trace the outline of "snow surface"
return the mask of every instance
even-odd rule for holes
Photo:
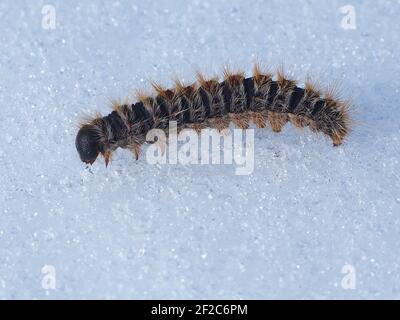
[[[291,298],[400,298],[399,242],[400,238],[399,108],[400,66],[400,1],[323,1],[317,0],[231,1],[61,1],[1,0],[0,5],[0,177],[0,297],[8,299],[23,298],[167,298],[239,298],[250,299]],[[307,130],[300,132],[288,124],[280,135],[268,129],[255,132],[255,170],[251,176],[235,176],[233,167],[228,165],[189,166],[177,165],[153,166],[142,159],[136,162],[128,151],[119,150],[108,170],[100,159],[90,171],[80,162],[74,143],[78,121],[84,115],[109,112],[109,99],[124,97],[138,88],[149,89],[151,79],[170,85],[174,77],[192,82],[196,69],[219,75],[224,64],[243,68],[249,75],[255,57],[274,68],[283,63],[290,75],[303,81],[308,73],[324,84],[341,80],[343,96],[352,98],[355,123],[352,135],[342,147],[332,148],[330,141]],[[356,8],[357,30],[343,30],[341,7],[350,4]],[[53,30],[42,29],[42,7],[51,3],[56,9],[57,28]],[[347,291],[342,286],[342,269],[347,263],[356,270],[356,289]],[[56,269],[56,290],[42,288],[42,269],[47,264]]]

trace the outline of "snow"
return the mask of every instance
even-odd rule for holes
[[[2,0],[0,4],[0,177],[0,299],[131,298],[193,299],[262,299],[285,298],[315,299],[400,298],[399,234],[400,230],[399,134],[398,101],[400,82],[400,51],[399,1],[319,1],[315,0],[187,1],[22,1]],[[249,75],[255,58],[274,68],[283,63],[290,75],[302,82],[308,74],[325,85],[340,80],[344,97],[352,97],[354,122],[353,133],[342,147],[332,148],[330,141],[307,130],[300,132],[288,124],[280,135],[268,129],[255,131],[255,169],[252,175],[237,176],[230,165],[149,165],[143,156],[138,162],[128,151],[119,150],[107,170],[100,158],[89,171],[80,161],[73,142],[81,116],[109,112],[109,100],[134,94],[135,89],[149,90],[151,79],[170,86],[174,77],[191,82],[197,69],[209,74],[220,74],[224,64],[244,69]],[[42,7],[49,4],[56,9],[56,30],[42,28]],[[354,31],[340,27],[344,15],[339,8],[354,5],[357,27]],[[342,287],[347,265],[355,272],[356,281],[351,290]],[[54,267],[56,288],[47,288],[43,280],[48,275],[45,266]]]

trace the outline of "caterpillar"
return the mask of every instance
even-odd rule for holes
[[[156,93],[148,96],[139,93],[137,103],[114,103],[114,110],[105,117],[98,115],[82,123],[76,137],[75,144],[81,160],[87,164],[93,164],[100,153],[104,158],[107,167],[113,151],[120,147],[130,149],[138,160],[141,147],[146,141],[146,133],[153,128],[168,131],[169,121],[176,121],[178,132],[186,127],[199,131],[203,128],[210,127],[220,131],[228,127],[231,122],[241,129],[247,129],[252,121],[259,128],[264,128],[269,124],[274,132],[280,132],[285,124],[289,122],[299,128],[308,127],[314,132],[320,132],[331,138],[334,146],[340,146],[349,132],[350,120],[348,103],[341,101],[335,97],[333,90],[328,90],[323,94],[310,80],[305,83],[304,88],[297,86],[297,82],[286,77],[282,70],[278,70],[275,81],[271,73],[262,71],[258,63],[254,67],[252,77],[246,77],[244,72],[234,72],[224,69],[223,81],[219,82],[218,77],[208,78],[197,72],[197,82],[186,86],[177,80],[173,89],[167,89],[157,83],[151,83]]]

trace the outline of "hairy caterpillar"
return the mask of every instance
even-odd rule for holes
[[[82,124],[76,138],[76,147],[82,161],[91,165],[101,153],[108,165],[112,152],[119,147],[132,150],[138,160],[141,145],[146,142],[146,133],[153,128],[168,130],[169,121],[177,121],[178,130],[189,128],[199,131],[203,128],[208,127],[224,130],[232,122],[240,128],[247,129],[252,121],[258,128],[264,128],[269,124],[274,132],[279,132],[288,121],[298,128],[308,127],[315,132],[321,132],[331,138],[334,146],[340,146],[349,131],[350,120],[348,104],[336,99],[332,91],[321,94],[309,80],[303,88],[297,86],[295,81],[287,79],[279,70],[275,81],[270,73],[263,72],[256,63],[252,77],[246,78],[243,72],[233,73],[225,69],[223,82],[219,82],[217,78],[206,79],[202,74],[197,73],[197,83],[186,86],[177,81],[174,89],[166,89],[159,85],[153,84],[156,94],[152,96],[139,95],[137,104],[124,104],[116,103],[112,112],[104,117],[98,116],[89,120]]]

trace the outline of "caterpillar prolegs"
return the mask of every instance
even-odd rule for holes
[[[264,128],[269,124],[274,132],[279,132],[288,121],[298,128],[308,127],[315,132],[321,132],[331,138],[335,147],[341,145],[349,131],[350,122],[348,105],[335,98],[332,90],[322,94],[309,80],[303,88],[297,86],[296,82],[285,77],[282,71],[278,71],[275,81],[271,73],[263,72],[257,64],[251,77],[246,78],[244,73],[240,72],[235,73],[225,70],[223,81],[219,82],[217,78],[206,79],[202,74],[197,74],[197,83],[186,86],[178,81],[173,89],[166,89],[154,83],[155,94],[151,96],[139,95],[137,103],[116,103],[112,112],[104,117],[98,116],[89,120],[82,124],[76,138],[76,147],[82,161],[91,165],[101,153],[107,166],[113,151],[120,147],[132,150],[138,160],[141,145],[146,142],[146,135],[150,129],[161,129],[167,132],[170,121],[176,121],[178,129],[191,128],[197,131],[207,127],[223,130],[232,122],[240,128],[247,129],[252,121],[257,127]]]

